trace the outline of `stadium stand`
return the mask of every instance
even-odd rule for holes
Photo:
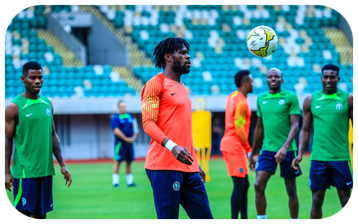
[[[160,71],[153,67],[152,54],[155,45],[162,39],[169,36],[183,36],[191,44],[192,72],[182,78],[192,95],[214,95],[227,94],[235,88],[231,76],[239,69],[250,69],[255,79],[254,95],[266,91],[265,78],[267,70],[272,67],[276,67],[284,71],[285,87],[300,94],[310,93],[321,88],[320,84],[316,82],[316,76],[319,75],[321,66],[327,63],[337,63],[342,70],[340,88],[353,93],[352,64],[353,47],[339,28],[339,13],[329,7],[309,5],[291,6],[250,5],[246,6],[224,5],[188,5],[164,6],[156,5],[80,6],[67,6],[63,5],[47,6],[40,5],[27,8],[14,17],[6,32],[5,58],[6,70],[5,98],[13,98],[22,88],[21,84],[15,81],[21,75],[20,66],[28,60],[36,60],[44,66],[44,74],[48,76],[48,85],[44,86],[43,93],[51,97],[101,97],[118,96],[126,94],[138,95],[144,83]],[[93,13],[111,29],[117,37],[130,48],[131,62],[130,67],[119,67],[104,65],[83,65],[65,45],[50,31],[46,29],[46,13],[55,12],[70,12],[81,11]],[[279,47],[273,55],[266,58],[259,58],[252,55],[247,49],[245,40],[249,30],[259,25],[267,25],[275,30],[279,38]]]
[[[264,78],[268,68],[277,67],[284,71],[285,82],[289,84],[286,88],[299,93],[312,92],[321,88],[312,75],[319,75],[322,64],[331,63],[339,64],[342,70],[342,80],[340,87],[352,93],[352,47],[341,32],[337,28],[339,24],[339,13],[329,7],[321,6],[269,6],[255,5],[243,6],[214,5],[148,6],[135,6],[131,5],[123,6],[103,6],[97,6],[105,16],[120,30],[131,37],[150,58],[155,45],[162,39],[169,36],[182,36],[188,40],[191,45],[190,53],[192,57],[193,65],[190,75],[183,78],[193,95],[204,95],[227,94],[236,88],[232,81],[232,75],[236,70],[249,68],[253,72],[256,86],[254,94],[258,94],[267,90]],[[246,38],[249,31],[259,25],[266,25],[275,29],[279,38],[280,45],[274,55],[263,59],[252,56],[246,46]],[[142,79],[144,83],[152,77],[158,70],[153,67],[138,66],[134,65],[133,70],[134,74]],[[333,34],[327,34],[328,30],[334,28]],[[335,37],[341,35],[339,39]]]

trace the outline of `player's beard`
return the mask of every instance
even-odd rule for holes
[[[173,64],[173,71],[179,74],[186,74],[190,72],[190,68],[187,68],[185,62],[183,66],[181,66],[180,62],[174,59]]]

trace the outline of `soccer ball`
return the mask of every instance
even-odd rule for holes
[[[249,32],[247,39],[247,46],[250,52],[256,56],[262,57],[266,57],[270,55],[277,49],[278,43],[278,38],[274,30],[271,28],[267,26],[258,26]]]

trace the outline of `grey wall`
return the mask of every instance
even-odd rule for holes
[[[76,57],[82,61],[83,65],[86,65],[87,58],[86,48],[75,36],[70,33],[66,32],[64,28],[62,27],[66,24],[66,16],[61,14],[55,13],[51,13],[46,15],[46,17],[48,21],[47,25],[47,29],[53,32],[70,50],[74,53]],[[88,22],[88,18],[87,20],[83,19],[83,22]],[[65,23],[60,22],[64,19]]]
[[[110,125],[110,121],[112,114],[93,114],[91,115],[55,115],[54,118],[56,131],[60,139],[63,157],[66,159],[90,159],[109,158],[113,158],[114,152],[114,136]],[[135,158],[141,158],[145,157],[148,149],[150,140],[149,136],[144,133],[142,128],[141,119],[139,114],[135,114],[136,119],[137,117],[140,131],[137,139],[134,144]]]
[[[88,36],[88,46],[89,64],[99,64],[117,66],[129,66],[129,51],[125,45],[125,44],[121,42],[97,17],[92,15],[92,21],[90,34]]]
[[[79,58],[86,64],[86,57],[88,56],[88,64],[98,64],[116,66],[129,66],[130,62],[129,54],[129,50],[124,43],[119,40],[114,33],[111,32],[108,27],[103,24],[97,17],[90,13],[82,12],[62,12],[60,13],[52,13],[47,15],[49,23],[47,28],[56,34],[69,48]],[[71,34],[65,31],[64,26],[76,27],[80,28],[82,27],[91,28],[87,37],[87,48],[75,37]],[[87,50],[88,54],[87,55],[85,50]]]

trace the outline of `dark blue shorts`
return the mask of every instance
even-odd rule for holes
[[[277,152],[262,150],[260,154],[256,163],[256,171],[266,171],[271,172],[275,174],[277,166],[277,164],[274,157],[275,156]],[[281,163],[280,164],[280,176],[285,179],[293,179],[302,174],[302,173],[301,169],[297,170],[294,169],[290,166],[292,165],[292,161],[296,156],[296,155],[295,151],[288,151],[286,155],[285,160]]]
[[[133,145],[131,144],[123,144],[120,142],[119,141],[115,149],[114,156],[114,160],[120,162],[126,160],[124,161],[130,162],[134,160],[134,154]]]
[[[179,205],[180,203],[188,215],[192,219],[213,219],[213,217],[209,206],[209,202],[204,184],[198,172],[196,173],[190,173],[177,171],[155,170],[150,170],[146,169],[146,172],[150,181],[153,190],[154,202],[158,219],[178,219],[179,213]]]
[[[14,186],[13,190],[14,194],[14,205],[17,210],[22,211],[28,211],[33,214],[39,216],[44,215],[44,214],[53,210],[53,206],[52,183],[52,176],[48,176],[46,177],[32,178],[18,179],[14,179]]]
[[[330,162],[311,160],[310,169],[309,180],[310,190],[315,191],[321,190],[330,189],[330,186],[334,186],[340,190],[348,190],[353,188],[352,172],[349,161],[328,161]]]

